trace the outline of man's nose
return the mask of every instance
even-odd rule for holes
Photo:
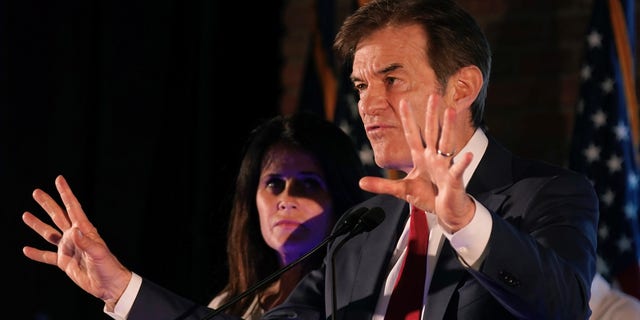
[[[359,112],[363,115],[376,115],[387,107],[388,107],[388,100],[386,95],[383,90],[372,87],[368,88],[366,93],[362,94],[358,103]]]

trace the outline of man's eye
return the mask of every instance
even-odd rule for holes
[[[354,90],[357,92],[361,92],[367,88],[366,84],[362,83],[356,83],[358,84],[354,84]]]
[[[396,79],[397,78],[391,77],[387,77],[386,79],[385,77],[385,81],[387,85],[393,85],[395,83]]]

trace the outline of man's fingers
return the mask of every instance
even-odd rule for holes
[[[23,222],[48,242],[54,245],[58,245],[62,236],[60,232],[51,226],[43,222],[38,218],[29,212],[25,212],[22,217]]]
[[[384,178],[369,176],[360,179],[359,184],[360,188],[366,191],[377,194],[388,194],[399,198],[403,200],[405,196],[404,187],[401,180],[392,180]]]
[[[61,197],[63,203],[65,207],[71,223],[79,226],[83,231],[83,232],[87,232],[87,227],[93,228],[92,225],[87,226],[88,221],[86,216],[79,202],[73,193],[66,180],[61,174],[56,178],[55,183],[56,187]]]
[[[447,108],[444,112],[442,130],[438,142],[437,153],[442,156],[446,157],[450,157],[454,156],[457,150],[455,145],[453,145],[453,141],[455,141],[455,131],[454,126],[456,115],[456,111],[452,108]]]
[[[427,145],[427,150],[431,150],[432,153],[436,151],[437,142],[439,139],[440,131],[438,115],[438,100],[437,95],[433,94],[429,96],[426,111],[425,119],[424,138]]]
[[[63,231],[67,229],[71,226],[69,220],[64,211],[50,195],[40,189],[35,189],[32,194],[33,198],[45,211],[50,217],[53,222],[59,229]]]
[[[25,256],[30,259],[35,261],[52,265],[57,265],[57,253],[49,251],[40,250],[29,246],[25,246],[22,251]]]
[[[463,179],[463,175],[465,171],[470,164],[473,158],[473,154],[470,152],[463,154],[461,158],[453,164],[450,169],[450,173],[454,178],[462,180]]]
[[[421,154],[424,149],[424,142],[421,131],[418,125],[415,121],[413,115],[413,111],[406,101],[402,100],[399,107],[400,109],[400,116],[401,120],[404,130],[405,138],[411,150],[412,154],[418,150]]]

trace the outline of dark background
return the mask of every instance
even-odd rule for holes
[[[5,294],[10,296],[3,309],[17,319],[110,319],[102,313],[103,302],[80,290],[58,268],[33,262],[22,256],[21,247],[27,244],[42,248],[52,248],[23,224],[20,215],[26,210],[47,218],[30,196],[36,186],[57,197],[54,180],[58,174],[64,175],[90,218],[112,250],[127,267],[190,298],[206,303],[225,281],[224,248],[229,201],[242,144],[251,128],[263,118],[278,113],[280,6],[279,1],[180,1],[174,0],[42,1],[0,1],[0,75],[2,83],[0,98],[2,209],[4,232],[9,239],[3,242],[2,255],[7,262]]]
[[[116,256],[130,269],[198,302],[207,303],[226,281],[225,253],[226,221],[242,146],[250,129],[265,118],[296,107],[308,52],[309,26],[314,20],[312,0],[243,1],[203,0],[66,0],[60,1],[0,0],[0,196],[3,221],[2,257],[7,261],[4,311],[18,319],[111,319],[102,313],[103,302],[81,291],[58,268],[29,261],[21,252],[22,245],[52,248],[21,222],[20,215],[26,210],[47,218],[30,195],[36,186],[56,196],[54,178],[63,173],[89,216]],[[493,51],[494,59],[486,112],[489,131],[517,154],[564,165],[568,158],[574,110],[577,102],[584,38],[593,0],[570,0],[564,1],[460,0],[485,30]]]

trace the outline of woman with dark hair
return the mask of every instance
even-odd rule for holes
[[[350,207],[364,199],[365,195],[357,183],[364,173],[360,160],[349,137],[336,126],[312,114],[300,113],[289,116],[277,116],[267,121],[254,130],[245,149],[236,184],[230,220],[227,249],[229,273],[229,280],[222,292],[209,305],[215,309],[282,267],[296,260],[326,238],[338,217]],[[244,298],[229,307],[229,313],[250,319],[282,301],[305,273],[321,264],[322,253],[289,270],[270,286]],[[292,219],[305,223],[292,223]]]

